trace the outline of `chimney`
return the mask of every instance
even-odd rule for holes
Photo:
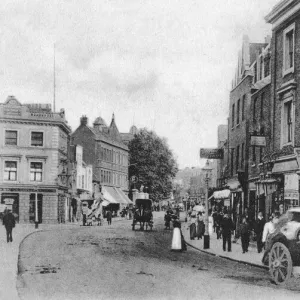
[[[80,120],[80,125],[83,126],[83,125],[86,126],[88,122],[88,118],[84,115],[83,115]]]

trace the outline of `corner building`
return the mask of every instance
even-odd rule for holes
[[[272,145],[274,154],[272,175],[277,178],[278,184],[277,190],[274,194],[274,208],[284,211],[291,207],[299,206],[299,191],[300,141],[300,98],[299,93],[300,75],[300,58],[299,54],[300,42],[300,2],[295,0],[285,1],[279,2],[265,18],[268,23],[272,24],[272,35],[271,52],[273,53],[271,67],[271,95],[273,103],[273,108],[272,112],[273,122],[272,130],[273,136],[273,141]]]
[[[50,223],[65,222],[68,213],[69,197],[67,184],[62,175],[66,173],[67,155],[69,139],[71,130],[67,123],[63,109],[60,113],[52,112],[50,104],[21,104],[14,96],[9,96],[5,103],[0,103],[0,158],[1,162],[0,173],[0,193],[2,208],[5,206],[11,209],[21,223],[35,222],[35,198],[37,195],[38,201],[38,219],[39,223]]]

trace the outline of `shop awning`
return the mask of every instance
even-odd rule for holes
[[[127,204],[133,204],[133,203],[126,195],[121,189],[117,188],[115,188],[115,189],[124,200],[124,202],[125,200]]]
[[[290,171],[294,171],[298,170],[298,164],[296,159],[294,159],[287,161],[275,162],[274,166],[272,170],[272,173],[281,173]]]
[[[213,195],[216,200],[221,199],[228,199],[230,196],[230,190],[228,189],[224,189],[226,190],[216,191],[214,192]]]
[[[230,190],[232,191],[237,190],[240,186],[240,185],[239,181],[235,180],[231,180],[233,181],[228,181],[227,184]]]
[[[102,193],[105,200],[109,202],[109,204],[117,204],[120,202],[118,202],[116,198],[115,200],[114,193],[110,190],[112,189],[111,187],[107,187],[103,186],[102,189]],[[103,206],[105,206],[104,204]]]

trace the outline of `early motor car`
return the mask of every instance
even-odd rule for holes
[[[292,275],[294,267],[300,266],[300,208],[290,208],[285,214],[281,216],[275,228],[275,232],[269,235],[266,244],[266,248],[263,260],[264,264],[268,265],[270,274],[274,282],[279,285],[284,284],[289,280]]]

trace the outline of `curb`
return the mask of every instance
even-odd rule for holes
[[[192,245],[187,242],[186,243],[187,245],[196,250],[212,256],[218,257],[232,261],[247,265],[260,268],[263,269],[268,270],[268,267],[263,265],[260,265],[249,262],[244,261],[235,259],[233,258],[222,255],[220,255],[201,249],[196,247]]]

